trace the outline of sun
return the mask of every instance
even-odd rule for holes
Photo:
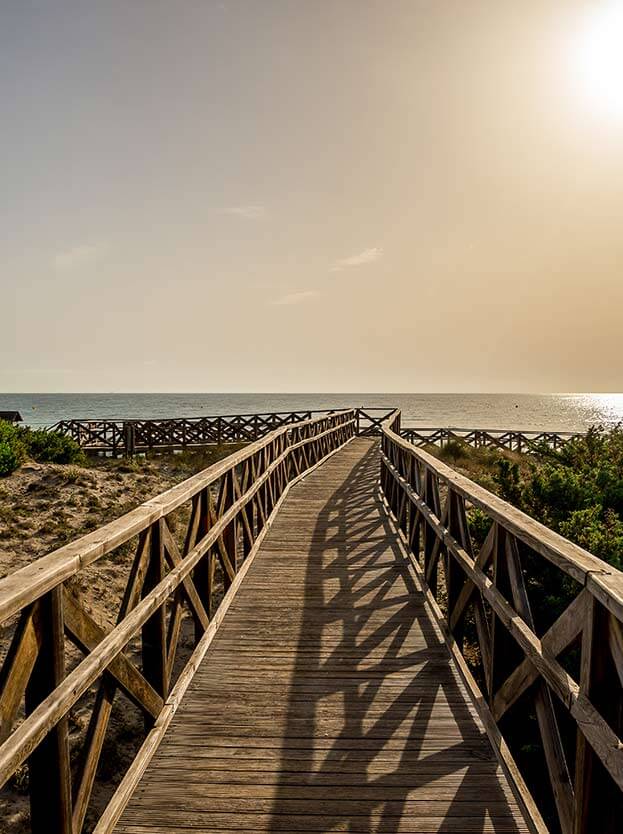
[[[623,120],[623,0],[609,0],[609,2],[594,3],[584,19],[575,39],[573,61],[577,74],[578,86],[583,97],[602,115]]]

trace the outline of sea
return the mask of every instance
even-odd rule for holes
[[[325,393],[286,394],[280,393],[83,393],[4,393],[0,393],[0,410],[19,410],[26,424],[35,427],[52,425],[62,419],[124,419],[171,418],[244,414],[302,410],[318,410],[357,406],[402,409],[402,426],[565,431],[584,431],[592,425],[612,426],[623,421],[623,393],[597,394],[580,393],[558,394],[525,394]]]

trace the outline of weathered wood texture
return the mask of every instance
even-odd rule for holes
[[[0,580],[0,623],[14,634],[0,673],[0,786],[27,764],[31,797],[31,828],[34,834],[79,834],[83,831],[109,730],[116,692],[120,691],[142,711],[150,743],[170,719],[237,588],[268,530],[291,484],[354,438],[357,418],[352,410],[285,426],[114,521]],[[84,609],[76,592],[83,569],[108,555],[116,557],[128,555],[129,572],[115,627],[106,630]],[[72,708],[84,697],[90,710],[90,720],[82,738],[69,735]],[[72,643],[84,656],[69,669],[65,668],[66,643]],[[178,661],[194,634],[195,648],[185,667]],[[142,664],[134,661],[127,649],[131,642],[137,643]],[[191,627],[182,641],[185,619]]]
[[[184,832],[336,831],[369,832],[525,832],[530,830],[503,774],[468,691],[457,670],[378,493],[378,442],[357,438],[291,489],[248,571],[167,732],[115,829],[120,834],[180,834]]]
[[[386,422],[382,438],[381,487],[415,563],[422,569],[431,592],[442,606],[455,652],[462,649],[466,624],[471,624],[478,644],[481,680],[494,720],[505,723],[535,717],[557,817],[551,824],[564,834],[619,834],[623,811],[623,574],[537,522],[408,442],[400,433],[400,412]],[[562,613],[539,610],[536,623],[529,596],[531,573],[558,570],[558,592],[568,594],[568,607]],[[470,525],[471,510],[478,510],[479,530],[483,530],[483,514],[488,520],[489,532],[477,548]],[[437,582],[438,572],[443,573],[444,583]],[[532,787],[543,792],[543,784]]]

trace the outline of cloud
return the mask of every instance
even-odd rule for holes
[[[331,267],[331,271],[338,271],[371,263],[379,260],[383,255],[383,249],[378,247],[373,247],[365,250],[358,254],[341,259],[336,260]]]
[[[59,271],[68,271],[93,263],[99,259],[103,252],[103,247],[96,245],[80,245],[57,253],[54,258],[54,267]]]
[[[266,216],[266,208],[262,205],[242,205],[223,208],[222,213],[251,220],[260,219]]]
[[[319,295],[318,291],[310,290],[304,290],[306,291],[301,291],[284,295],[270,302],[271,306],[289,306],[303,303],[310,299]]]

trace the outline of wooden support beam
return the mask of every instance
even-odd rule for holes
[[[31,834],[72,834],[71,775],[67,716],[65,715],[56,723],[51,725],[45,737],[32,752],[28,760],[31,822]],[[41,645],[28,682],[25,695],[26,715],[30,714],[65,679],[65,660],[62,585],[47,593],[39,602],[41,622]]]
[[[142,627],[142,646],[143,674],[146,679],[160,696],[165,698],[168,693],[167,658],[165,608],[162,604],[151,615]],[[143,598],[158,585],[165,575],[164,559],[163,524],[160,520],[153,525],[150,544],[149,562],[143,588]]]
[[[536,689],[534,703],[546,761],[562,834],[572,834],[574,809],[574,794],[563,745],[554,709],[551,692],[543,681],[539,681]],[[517,611],[530,628],[534,631],[534,622],[523,574],[517,541],[513,538],[507,535],[505,545],[507,563],[513,600]]]
[[[40,601],[37,601],[23,611],[17,624],[9,650],[2,667],[0,679],[0,744],[8,738],[15,722],[19,708],[43,641]]]
[[[616,662],[611,653],[603,650],[610,643],[611,617],[598,601],[591,599],[587,622],[583,632],[581,664],[580,690],[581,696],[587,698],[606,718],[619,739],[623,738],[623,692]],[[623,815],[623,793],[611,778],[599,757],[588,742],[583,726],[579,724],[576,745],[574,834],[620,834]]]
[[[164,704],[164,700],[155,690],[124,653],[120,652],[107,668],[106,673],[112,676],[117,684],[134,703],[142,709],[146,716],[156,719]],[[77,599],[71,593],[63,592],[64,621],[65,629],[72,642],[86,654],[94,650],[106,636],[106,632],[81,606]]]

